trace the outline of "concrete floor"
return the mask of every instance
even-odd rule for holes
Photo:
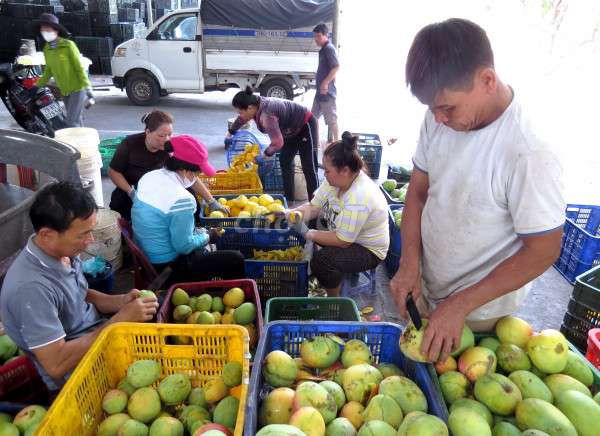
[[[235,90],[224,92],[215,92],[202,95],[172,95],[161,99],[157,108],[171,112],[175,118],[175,133],[186,133],[197,137],[205,143],[208,149],[211,162],[217,168],[226,168],[226,161],[223,145],[223,139],[227,125],[227,119],[234,115],[230,103]],[[522,308],[517,314],[531,323],[535,329],[550,328],[559,328],[573,287],[555,269],[551,268],[533,283],[533,287]],[[102,139],[141,131],[142,125],[140,121],[141,116],[151,108],[132,106],[124,94],[111,88],[97,91],[96,106],[85,114],[85,126],[97,128]],[[389,293],[387,276],[382,265],[378,271],[376,296],[357,296],[356,300],[359,307],[373,306],[377,315],[383,320],[402,322]],[[0,128],[17,128],[4,107],[0,107]],[[120,276],[117,285],[123,291],[132,285],[132,276],[126,273]],[[104,203],[108,203],[113,186],[109,179],[103,178]],[[303,98],[299,98],[299,102],[309,105],[312,100],[312,93]]]

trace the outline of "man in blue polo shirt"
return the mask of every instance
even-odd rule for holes
[[[328,36],[329,30],[326,24],[318,24],[313,30],[315,43],[320,47],[318,68],[316,74],[316,92],[315,97],[311,111],[317,120],[323,115],[325,122],[328,127],[328,143],[338,140],[338,131],[336,101],[337,93],[335,82],[335,78],[339,68],[339,63],[336,50],[334,46],[330,41]]]
[[[95,225],[97,207],[91,195],[78,186],[65,182],[59,182],[46,187],[38,193],[29,213],[35,232],[7,272],[0,295],[0,311],[6,332],[35,363],[43,379],[51,392],[58,391],[104,327],[115,322],[142,322],[152,319],[158,307],[157,299],[150,297],[137,299],[139,291],[135,290],[123,295],[107,295],[88,288],[82,269],[82,263],[78,256],[93,240],[92,231]]]

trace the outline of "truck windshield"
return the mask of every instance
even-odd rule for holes
[[[170,40],[191,41],[195,40],[196,33],[197,19],[196,14],[179,14],[170,17],[160,24],[157,30],[157,34],[161,40]]]

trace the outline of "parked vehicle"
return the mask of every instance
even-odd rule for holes
[[[260,90],[261,95],[290,99],[314,85],[319,49],[314,42],[312,30],[317,23],[327,22],[332,30],[332,40],[336,41],[338,0],[247,0],[242,2],[231,0],[202,0],[200,8],[177,10],[162,17],[148,30],[145,38],[131,39],[117,46],[111,62],[115,86],[126,91],[131,102],[137,105],[155,105],[160,97],[172,93],[200,93],[211,90],[222,90],[232,87],[244,88],[249,85]]]

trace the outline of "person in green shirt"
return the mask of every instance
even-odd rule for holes
[[[36,82],[37,86],[45,86],[52,76],[62,95],[66,109],[66,124],[70,127],[83,127],[82,111],[88,99],[91,95],[89,78],[81,63],[80,53],[75,43],[67,38],[69,32],[60,24],[58,19],[55,15],[48,13],[42,13],[37,23],[42,37],[46,42],[43,49],[46,64],[43,76]]]

